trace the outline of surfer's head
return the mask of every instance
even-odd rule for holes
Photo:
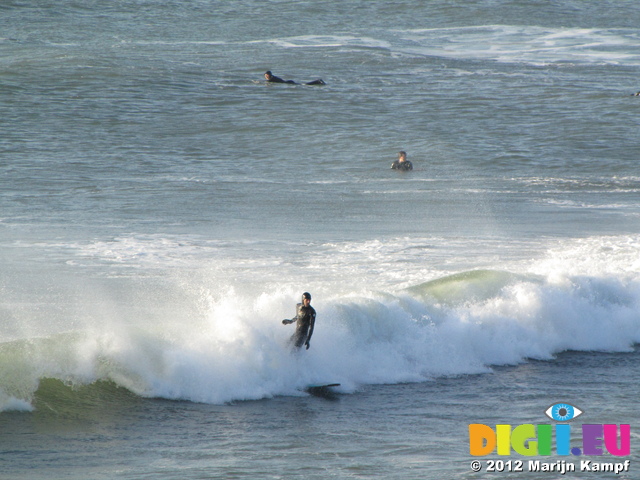
[[[265,75],[265,79],[270,80],[273,76],[271,71],[267,71],[266,73],[265,71],[264,77]]]
[[[306,292],[305,291],[302,295],[302,303],[306,305],[311,302],[311,297],[310,293]],[[309,302],[305,302],[306,299]]]
[[[405,151],[401,151],[398,153],[398,157],[401,162],[406,161],[406,157],[407,155]]]

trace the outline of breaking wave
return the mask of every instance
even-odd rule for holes
[[[532,359],[553,359],[555,354],[568,350],[629,352],[640,339],[640,242],[635,237],[586,239],[550,250],[544,258],[507,269],[482,269],[446,274],[407,287],[374,289],[369,284],[344,292],[332,284],[313,300],[319,316],[310,349],[292,353],[286,343],[294,328],[281,325],[281,319],[293,316],[293,303],[299,293],[293,286],[275,287],[268,283],[260,293],[206,277],[183,277],[177,293],[153,299],[160,304],[151,321],[107,321],[103,311],[102,321],[70,321],[65,331],[17,334],[0,343],[0,409],[24,411],[45,408],[70,396],[80,403],[96,396],[153,397],[211,403],[266,398],[278,395],[299,395],[306,384],[338,381],[346,394],[365,384],[419,382],[439,377],[487,372],[495,365],[513,365]],[[173,301],[183,295],[186,288],[192,293],[182,300],[193,304],[191,311],[170,306]],[[104,311],[104,303],[94,306]]]

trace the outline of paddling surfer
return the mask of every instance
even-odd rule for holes
[[[276,83],[281,83],[297,85],[299,84],[292,80],[285,80],[272,74],[272,71],[267,71],[264,75],[267,82]],[[313,81],[305,83],[304,85],[327,85],[322,79],[318,79]]]

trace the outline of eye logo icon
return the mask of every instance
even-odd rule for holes
[[[545,410],[545,414],[551,419],[560,422],[565,422],[572,421],[583,413],[583,411],[576,407],[567,403],[557,403],[552,405]]]

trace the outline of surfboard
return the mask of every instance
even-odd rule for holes
[[[338,383],[332,383],[328,384],[314,384],[305,386],[305,391],[313,395],[322,396],[328,396],[335,393],[332,389],[335,387],[339,387],[341,385]]]

